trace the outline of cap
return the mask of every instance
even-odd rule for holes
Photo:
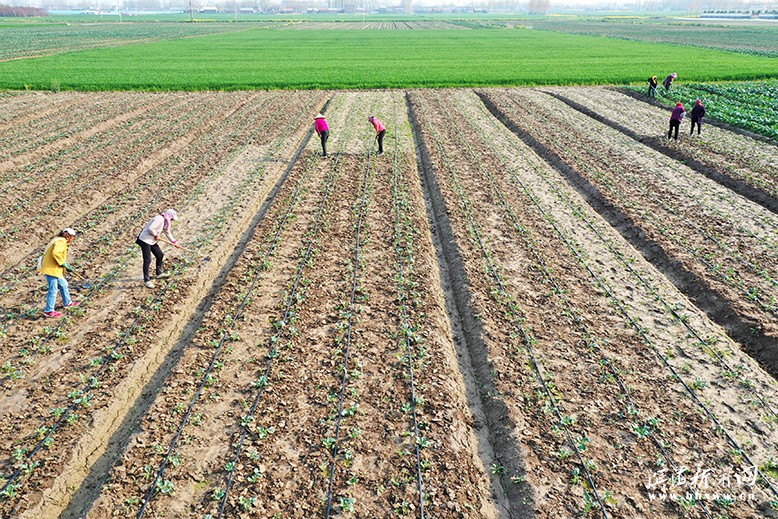
[[[315,116],[315,119],[319,119],[322,118],[320,119],[326,118],[320,113]]]
[[[63,233],[66,233],[72,236],[74,236],[76,235],[76,231],[73,229],[69,227],[63,230]]]

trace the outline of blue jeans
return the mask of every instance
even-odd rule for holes
[[[65,306],[71,303],[71,298],[69,292],[67,280],[63,277],[59,278],[51,275],[45,275],[48,286],[48,290],[46,302],[45,312],[50,312],[54,310],[56,299],[57,290],[59,290],[63,303]]]

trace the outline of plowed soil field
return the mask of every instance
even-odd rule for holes
[[[606,88],[168,93],[4,93],[0,130],[0,518],[212,517],[428,517],[432,518],[583,517],[778,517],[778,216],[778,146],[773,142],[707,123],[700,134],[667,142],[667,111]],[[71,294],[82,303],[56,320],[43,316],[44,281],[34,266],[49,240],[67,225],[79,232],[69,250]],[[145,288],[135,238],[149,219],[169,207],[179,212],[172,231],[184,248],[163,244],[167,276]],[[312,127],[315,113],[325,113],[332,130],[325,159]],[[378,155],[369,113],[386,123],[385,153]]]

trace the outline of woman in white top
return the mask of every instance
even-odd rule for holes
[[[177,220],[177,212],[173,209],[169,209],[152,218],[137,237],[136,242],[141,248],[143,259],[143,271],[144,285],[148,288],[154,288],[154,283],[150,280],[149,270],[152,253],[156,259],[155,268],[155,277],[160,278],[167,277],[163,269],[163,262],[164,254],[158,244],[159,237],[163,231],[165,233],[170,243],[177,248],[181,247],[171,233],[171,222]]]

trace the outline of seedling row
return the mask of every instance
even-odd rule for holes
[[[703,137],[668,144],[650,132],[664,111],[611,89],[536,89],[164,94],[121,94],[125,109],[113,105],[111,94],[19,94],[8,98],[14,117],[29,122],[27,138],[12,117],[0,120],[0,135],[14,143],[0,161],[0,196],[6,203],[3,231],[9,244],[25,232],[29,239],[3,256],[0,380],[0,515],[12,517],[497,517],[533,514],[543,517],[743,517],[775,510],[778,424],[775,373],[776,221],[769,202],[774,145],[707,125]],[[91,283],[71,288],[83,305],[57,322],[40,314],[44,290],[32,263],[53,233],[68,224],[80,230],[68,259]],[[135,235],[152,215],[170,206],[180,211],[173,231],[186,250],[165,249],[168,277],[151,290],[142,286]],[[315,113],[324,113],[331,127],[326,159],[312,126]],[[383,155],[377,155],[371,113],[388,126]],[[58,193],[76,178],[83,187],[71,190],[65,204]],[[92,98],[102,107],[91,112],[83,105]],[[30,213],[32,231],[16,221]]]

